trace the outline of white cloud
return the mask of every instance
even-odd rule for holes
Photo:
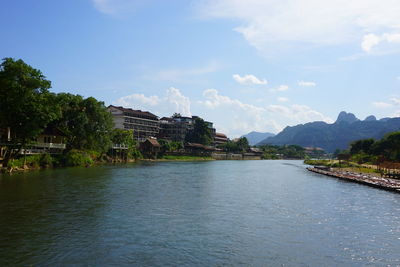
[[[191,104],[190,99],[182,94],[178,88],[171,87],[166,90],[166,94],[164,97],[154,96],[147,97],[142,94],[134,94],[122,97],[115,101],[114,104],[135,109],[140,109],[149,111],[159,116],[167,116],[171,115],[176,112],[181,114],[185,116],[191,116]]]
[[[268,83],[266,79],[259,79],[255,76],[251,74],[244,75],[242,78],[239,74],[234,74],[233,77],[234,80],[239,83],[245,85],[252,84],[261,85],[265,85]]]
[[[331,119],[305,105],[281,105],[259,106],[242,102],[225,95],[221,95],[216,89],[208,89],[203,91],[203,97],[192,105],[192,101],[177,88],[172,87],[166,90],[164,96],[147,96],[143,94],[134,94],[119,98],[113,104],[120,105],[127,107],[149,111],[159,116],[169,116],[176,112],[186,116],[192,116],[192,107],[196,114],[213,123],[218,132],[222,131],[230,137],[238,137],[251,131],[270,132],[276,133],[280,131],[287,125],[295,125],[312,121],[321,120],[332,123]],[[284,97],[280,100],[286,100]]]
[[[391,103],[381,102],[373,102],[372,105],[377,108],[389,108],[393,106]]]
[[[400,98],[393,97],[389,100],[392,102],[396,105],[400,105]]]
[[[160,102],[160,98],[157,96],[153,96],[147,97],[143,94],[133,94],[123,97],[122,97],[118,100],[118,104],[119,104],[123,106],[133,106],[132,103],[141,103],[147,106],[151,106],[152,107],[158,105]]]
[[[368,34],[363,36],[363,40],[361,44],[361,48],[366,52],[370,52],[372,48],[380,43],[381,41],[380,37],[374,34]]]
[[[377,108],[384,109],[388,109],[392,111],[391,117],[400,117],[400,109],[399,111],[400,105],[400,98],[396,97],[391,97],[389,100],[389,102],[373,102],[372,105]]]
[[[262,131],[279,132],[287,125],[296,125],[300,123],[308,122],[318,120],[322,120],[328,122],[333,122],[331,119],[305,105],[293,105],[289,106],[277,105],[271,105],[267,107],[263,107],[245,103],[239,100],[222,95],[216,89],[207,89],[202,93],[206,100],[196,102],[201,106],[207,109],[206,113],[210,116],[210,120],[214,121],[216,126],[229,130],[228,134],[237,137],[251,131]]]
[[[311,81],[299,81],[298,84],[299,86],[312,87],[316,86],[316,83]]]
[[[370,51],[376,44],[376,36],[384,37],[386,41],[394,43],[399,40],[396,32],[400,32],[400,0],[333,0],[329,1],[311,0],[204,0],[200,6],[200,12],[203,17],[210,18],[236,19],[240,24],[234,29],[245,37],[247,41],[259,50],[267,52],[274,47],[306,45],[334,45],[350,43],[358,44],[363,38],[362,45],[363,51]]]
[[[270,89],[270,92],[281,92],[286,91],[290,88],[289,87],[288,85],[281,85],[276,88],[274,88]]]
[[[174,82],[180,82],[189,80],[193,77],[215,72],[221,69],[221,65],[217,62],[213,61],[203,66],[197,68],[177,69],[170,69],[162,70],[153,74],[144,77],[151,80],[160,80]]]
[[[400,44],[400,33],[384,33],[380,35],[378,35],[370,33],[370,34],[365,35],[363,36],[363,40],[361,44],[362,50],[370,54],[374,50],[372,49],[376,47],[379,45],[386,45],[386,48],[388,48],[388,45],[393,44]]]
[[[319,112],[314,110],[308,106],[304,105],[300,105],[296,104],[290,106],[274,105],[268,105],[267,110],[273,113],[281,115],[297,123],[304,123],[314,121],[323,121],[328,123],[332,123],[333,121],[332,119],[326,116]]]
[[[214,121],[217,128],[225,129],[228,131],[225,133],[232,137],[238,137],[251,131],[264,131],[277,132],[284,128],[274,120],[267,117],[265,113],[266,112],[265,108],[256,106],[251,104],[247,104],[237,99],[233,99],[228,96],[221,95],[216,89],[208,89],[203,92],[204,100],[197,102],[200,107],[206,108],[205,112],[210,118],[210,120]]]
[[[170,87],[167,91],[167,102],[174,105],[175,107],[174,111],[180,113],[183,115],[187,116],[191,116],[190,105],[191,104],[189,98],[185,96],[181,93],[179,89],[172,87]]]
[[[279,97],[278,96],[277,101],[282,102],[287,102],[290,100],[287,98],[283,97]]]

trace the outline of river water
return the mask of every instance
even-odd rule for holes
[[[0,266],[220,266],[224,265],[239,266],[400,266],[400,194],[393,193],[308,172],[300,161],[211,161],[207,162],[160,162],[86,168],[71,168],[39,171],[0,176]]]

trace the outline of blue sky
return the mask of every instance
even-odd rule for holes
[[[285,127],[316,120],[332,122],[343,109],[362,119],[374,113],[378,118],[400,116],[400,2],[396,0],[332,0],[328,2],[317,0],[185,0],[57,0],[1,0],[0,11],[0,56],[19,58],[43,72],[52,83],[54,92],[69,92],[86,96],[93,96],[107,104],[116,104],[150,111],[161,117],[177,112],[187,115],[198,115],[214,123],[218,131],[236,137],[253,130],[277,133]]]

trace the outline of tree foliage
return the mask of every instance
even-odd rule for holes
[[[84,99],[82,96],[65,93],[57,94],[57,103],[61,106],[62,114],[61,118],[55,122],[55,125],[67,134],[67,142],[68,148],[94,150],[102,152],[106,152],[111,145],[111,140],[113,128],[113,123],[111,115],[107,110],[103,102],[99,101],[92,97]]]
[[[376,141],[372,139],[364,139],[355,141],[351,144],[350,151],[351,156],[353,161],[360,163],[370,162],[371,163],[375,163],[378,158],[382,158],[388,161],[400,161],[400,132],[393,132],[386,135],[380,140]]]
[[[15,60],[11,58],[4,58],[0,66],[0,129],[9,129],[11,140],[8,145],[3,164],[6,166],[10,160],[19,154],[22,148],[35,139],[45,128],[50,122],[56,119],[60,116],[60,109],[58,105],[54,103],[55,96],[49,90],[51,83],[40,71],[31,67],[22,60]]]
[[[49,92],[51,84],[40,71],[31,67],[21,60],[15,60],[11,58],[5,58],[0,66],[0,127],[5,128],[9,127],[11,132],[13,143],[20,143],[24,146],[28,142],[42,132],[48,123],[56,119],[60,116],[60,107],[54,103],[55,95]]]
[[[189,131],[189,132],[186,136],[186,141],[188,142],[197,143],[205,145],[207,145],[211,144],[213,139],[212,136],[211,130],[206,122],[201,118],[195,118],[194,123],[193,130]]]
[[[302,159],[306,158],[306,155],[305,150],[303,147],[296,145],[286,145],[282,146],[270,145],[262,145],[264,146],[260,146],[260,148],[263,152],[263,157],[266,159]]]
[[[372,146],[375,142],[375,140],[371,138],[372,139],[364,139],[355,141],[351,143],[350,148],[350,154],[354,154],[363,152],[366,153],[370,153],[370,151]]]
[[[234,141],[229,141],[219,146],[221,148],[225,151],[227,152],[236,153],[241,153],[246,152],[249,148],[250,147],[248,141],[246,137],[242,137]]]

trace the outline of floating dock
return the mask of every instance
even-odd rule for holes
[[[374,187],[382,189],[396,192],[400,193],[400,179],[395,179],[380,177],[373,176],[368,174],[357,173],[342,171],[333,170],[329,168],[311,167],[307,167],[307,170],[317,173],[333,177],[352,182],[354,182]]]

